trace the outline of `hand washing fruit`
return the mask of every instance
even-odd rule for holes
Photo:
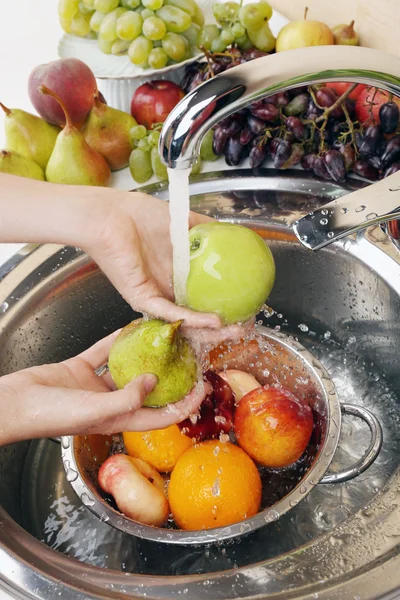
[[[85,121],[94,104],[94,95],[97,90],[96,80],[92,72],[86,64],[76,58],[64,58],[37,67],[31,72],[28,83],[29,97],[34,107],[41,117],[48,123],[60,126],[65,125],[66,121],[64,110],[58,102],[51,96],[45,96],[39,92],[39,88],[42,84],[59,96],[67,111],[74,126],[79,128]]]
[[[195,415],[179,423],[180,430],[189,438],[198,442],[206,439],[219,438],[220,434],[229,434],[232,429],[233,423],[234,397],[231,389],[228,383],[219,375],[211,371],[206,371],[205,376],[206,380],[212,385],[212,392],[203,401],[200,407],[198,415]]]
[[[111,176],[110,168],[104,158],[99,154],[90,148],[80,131],[72,124],[68,111],[61,100],[55,93],[44,86],[40,86],[40,92],[44,95],[49,95],[59,103],[65,114],[66,124],[63,130],[59,133],[52,153],[49,159],[46,169],[46,180],[52,183],[75,185],[104,186],[108,186],[110,182]]]
[[[113,497],[120,511],[129,518],[144,524],[155,526],[163,526],[167,520],[169,513],[169,506],[165,491],[165,481],[156,469],[141,459],[132,458],[122,454],[116,454],[109,457],[101,466],[98,475],[98,481],[102,490]]]
[[[160,320],[154,319],[147,321],[135,321],[124,327],[111,347],[108,363],[109,369],[114,382],[119,389],[123,388],[134,378],[144,373],[154,373],[158,378],[158,382],[155,388],[147,397],[144,406],[160,407],[170,403],[174,403],[184,398],[193,388],[197,380],[197,365],[194,351],[189,343],[180,332],[181,320],[174,323],[166,323]]]
[[[0,103],[1,107],[5,113],[5,129],[7,149],[30,159],[39,165],[45,171],[49,159],[54,147],[60,129],[47,123],[43,119],[19,109],[9,109]]]
[[[261,500],[261,480],[256,466],[246,453],[235,445],[211,440],[200,444],[190,449],[180,457],[172,473],[168,490],[170,506],[174,519],[178,526],[185,530],[199,530],[227,526],[253,516],[258,512]]]
[[[265,386],[254,390],[242,398],[236,409],[234,419],[234,429],[238,443],[256,463],[271,468],[279,468],[289,466],[298,460],[304,452],[309,442],[313,428],[313,417],[311,409],[306,403],[299,400],[287,390]]]
[[[40,166],[33,161],[31,159],[11,151],[1,150],[0,153],[0,172],[43,181],[45,180],[44,173]]]
[[[135,119],[130,115],[122,111],[109,107],[100,101],[96,94],[94,101],[94,105],[84,126],[82,129],[82,133],[86,141],[92,149],[102,155],[107,162],[111,170],[118,170],[126,167],[129,163],[129,158],[133,148],[130,136],[130,131],[136,124]]]
[[[218,314],[226,325],[246,321],[256,314],[271,292],[275,279],[275,265],[271,251],[259,235],[245,227],[228,223],[208,223],[193,227],[189,232],[190,248],[190,271],[187,283],[187,305],[194,310],[202,312],[210,312]]]
[[[123,432],[123,438],[126,450],[129,456],[139,458],[147,462],[160,472],[171,472],[180,456],[187,450],[192,447],[192,439],[182,433],[178,425],[175,424],[164,429],[141,432]]]
[[[330,45],[334,44],[334,36],[330,28],[323,22],[312,20],[307,20],[307,9],[303,20],[290,22],[281,29],[276,40],[276,51],[278,52],[300,48],[313,46]]]
[[[183,90],[176,84],[170,81],[156,80],[140,85],[133,95],[131,103],[131,113],[139,125],[144,125],[149,131],[153,125],[159,124],[164,122],[171,111],[180,101],[184,96]]]
[[[228,383],[234,395],[235,400],[235,404],[238,404],[245,395],[253,390],[261,387],[261,384],[256,380],[254,376],[249,373],[243,371],[231,369],[219,372],[219,376]]]

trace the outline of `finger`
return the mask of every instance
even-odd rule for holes
[[[183,320],[185,325],[195,328],[201,328],[206,327],[212,329],[221,327],[221,320],[217,315],[208,313],[199,313],[185,307],[180,306],[162,297],[153,297],[147,299],[145,303],[144,310],[152,315],[163,319],[172,322],[179,320]]]
[[[157,379],[152,373],[139,376],[123,389],[113,392],[98,392],[34,385],[27,387],[23,400],[24,421],[32,423],[32,429],[25,437],[41,437],[63,435],[83,434],[96,432],[107,433],[116,433],[122,430],[112,426],[121,415],[140,409],[146,397],[157,383]]]
[[[237,341],[249,334],[249,327],[241,325],[232,325],[220,328],[221,329],[213,329],[189,327],[184,323],[183,326],[183,331],[186,337],[196,343],[201,345],[212,344],[218,345],[220,343],[227,341]]]
[[[204,223],[215,221],[215,219],[208,216],[199,214],[191,211],[190,213],[189,220],[189,228],[191,228],[199,224]]]
[[[170,404],[163,408],[141,408],[132,414],[121,417],[118,424],[116,424],[118,431],[147,431],[157,429],[162,429],[174,424],[182,421],[197,412],[206,395],[212,392],[212,388],[207,382],[199,382],[187,396],[182,400],[174,404]]]
[[[112,346],[121,329],[119,329],[108,336],[99,341],[76,357],[81,359],[88,363],[93,369],[95,369],[102,364],[108,360],[109,353]]]

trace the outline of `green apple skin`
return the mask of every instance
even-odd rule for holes
[[[187,306],[196,311],[215,313],[219,315],[225,325],[244,322],[257,314],[263,304],[267,299],[274,285],[276,272],[274,260],[271,251],[260,236],[250,229],[236,224],[217,222],[198,225],[192,228],[189,233],[190,249],[190,271],[187,283]]]

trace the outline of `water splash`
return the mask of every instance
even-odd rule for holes
[[[190,202],[189,197],[189,179],[190,169],[181,170],[168,168],[169,188],[170,235],[173,251],[173,284],[175,297],[177,304],[185,304],[186,298],[186,288],[190,267],[190,257],[188,231],[189,223]]]

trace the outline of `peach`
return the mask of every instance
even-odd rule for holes
[[[254,461],[261,465],[271,468],[279,468],[289,466],[298,460],[304,452],[309,442],[313,428],[313,415],[309,405],[299,400],[288,390],[266,386],[255,389],[243,397],[236,409],[234,419],[234,429],[238,443]]]
[[[169,506],[165,491],[165,481],[155,468],[141,459],[129,457],[123,454],[116,454],[109,457],[102,465],[98,474],[98,482],[103,491],[113,496],[119,510],[128,517],[141,523],[156,526],[163,526],[169,517]]]
[[[74,58],[63,58],[49,63],[37,66],[30,74],[28,85],[29,97],[35,109],[45,121],[61,127],[65,125],[65,114],[57,101],[50,96],[46,96],[40,93],[39,86],[44,85],[60,96],[71,118],[73,125],[79,129],[85,121],[94,104],[94,97],[97,90],[97,83],[94,75],[88,66],[83,62]]]

